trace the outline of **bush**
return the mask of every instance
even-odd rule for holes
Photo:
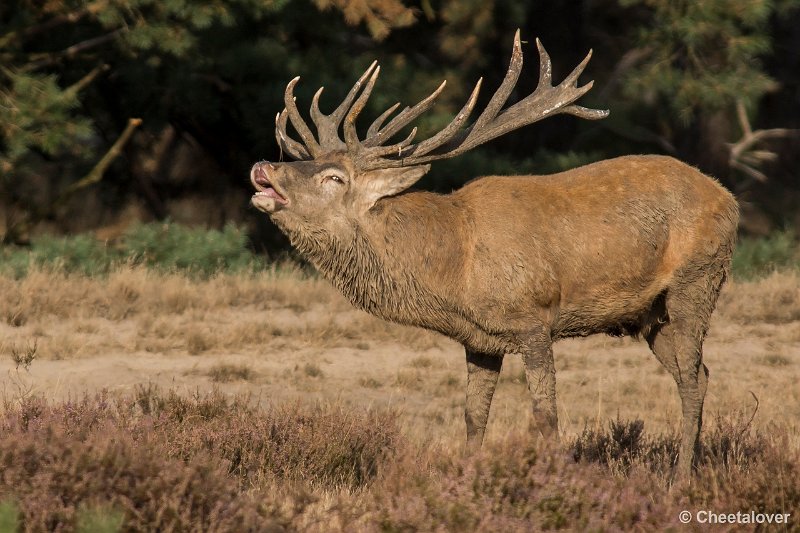
[[[252,530],[264,516],[258,503],[241,495],[237,485],[230,482],[222,465],[210,455],[196,455],[188,461],[170,457],[155,443],[143,445],[135,440],[135,433],[122,432],[107,415],[100,403],[87,402],[81,405],[66,404],[54,409],[31,410],[31,405],[16,414],[16,419],[5,419],[0,445],[1,493],[16,498],[21,508],[23,529],[30,531],[49,531],[75,528],[78,522],[98,521],[80,510],[92,507],[105,506],[123,514],[125,531],[188,530]]]
[[[309,500],[295,485],[320,486],[326,490],[362,488],[376,475],[378,468],[394,451],[398,438],[391,414],[352,414],[337,408],[291,406],[261,410],[249,406],[245,398],[226,399],[220,393],[186,398],[145,386],[133,397],[113,400],[104,395],[53,405],[34,397],[23,400],[0,419],[0,501],[16,503],[24,530],[57,530],[89,524],[112,531],[120,524],[123,531],[262,531],[286,526]],[[0,520],[13,524],[16,506],[7,503],[0,507]]]
[[[112,268],[121,264],[137,265],[142,264],[159,271],[175,271],[206,277],[222,272],[256,271],[266,268],[265,260],[248,249],[248,239],[244,232],[230,224],[221,231],[187,227],[179,224],[166,223],[136,224],[116,243],[102,242],[88,235],[81,235],[66,237],[42,236],[34,239],[29,248],[6,247],[0,253],[0,270],[18,277],[24,276],[31,266],[51,268],[66,272],[75,272],[90,276],[107,274]]]
[[[634,467],[644,467],[668,479],[677,460],[680,438],[678,434],[645,435],[644,422],[640,420],[626,421],[617,419],[610,421],[608,430],[585,429],[570,445],[575,461],[604,464],[619,474],[625,475]],[[699,456],[697,460],[698,464],[713,469],[746,471],[759,461],[770,449],[768,440],[750,430],[751,420],[742,411],[726,418],[719,417],[701,433]]]
[[[598,463],[608,466],[614,473],[626,475],[634,465],[645,465],[650,469],[668,478],[677,459],[680,438],[676,435],[647,436],[644,432],[644,422],[640,420],[626,421],[617,419],[610,421],[608,431],[585,428],[581,435],[574,440],[571,445],[574,460],[579,462]]]
[[[150,388],[141,388],[136,401],[140,409],[162,422],[159,432],[170,444],[170,455],[188,457],[201,453],[210,453],[229,462],[229,472],[239,479],[243,487],[265,486],[277,480],[305,483],[330,488],[361,488],[376,475],[379,465],[392,455],[400,443],[394,413],[357,413],[338,407],[305,406],[296,404],[259,409],[249,406],[244,398],[227,399],[219,393],[187,399],[172,393],[164,395]]]
[[[373,491],[372,510],[379,529],[386,531],[492,531],[519,532],[549,530],[600,531],[655,530],[674,524],[677,514],[672,512],[672,501],[654,496],[666,492],[654,476],[640,475],[627,479],[614,476],[598,466],[577,463],[560,447],[534,444],[526,437],[518,437],[488,448],[476,458],[434,457],[430,473],[411,462],[394,467]]]
[[[56,237],[48,235],[44,235],[33,240],[29,249],[19,248],[5,248],[0,256],[2,260],[2,269],[18,277],[25,276],[30,266],[44,266],[68,272],[77,272],[86,275],[96,275],[106,273],[114,262],[120,259],[118,252],[99,241],[88,235],[80,235],[68,237]]]
[[[247,234],[229,223],[222,231],[199,228],[191,228],[177,224],[146,224],[135,226],[123,236],[123,254],[126,258],[160,270],[178,270],[208,276],[222,271],[236,272],[262,267],[262,261],[249,250]]]
[[[794,232],[789,230],[776,232],[765,238],[743,238],[739,240],[733,258],[732,268],[734,276],[747,279],[764,276],[776,270],[791,269],[798,269],[800,265],[800,244]]]
[[[786,429],[776,429],[767,437],[751,432],[748,417],[713,421],[703,435],[699,467],[691,485],[671,485],[670,468],[675,456],[676,437],[646,435],[641,421],[615,420],[604,430],[587,430],[568,447],[536,441],[525,435],[510,435],[505,441],[487,445],[479,455],[465,458],[451,448],[419,449],[401,443],[393,412],[352,412],[339,407],[289,405],[257,409],[243,398],[226,398],[217,393],[187,397],[142,386],[133,397],[111,399],[104,395],[54,405],[31,396],[8,406],[0,421],[0,529],[102,531],[200,530],[205,531],[398,531],[665,530],[679,528],[678,513],[684,509],[749,510],[766,513],[793,512],[800,507],[800,450]]]

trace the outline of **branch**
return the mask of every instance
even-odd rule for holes
[[[106,64],[104,64],[96,67],[77,82],[65,89],[64,92],[65,96],[72,97],[81,91],[95,80],[100,73],[108,71],[110,67]]]
[[[607,98],[629,71],[635,67],[652,53],[652,48],[648,47],[642,48],[635,48],[628,51],[622,56],[615,66],[602,89],[597,93],[598,99],[602,101],[607,99]]]
[[[131,118],[123,132],[107,152],[86,176],[64,189],[54,201],[42,208],[32,208],[25,212],[21,219],[8,226],[2,240],[4,244],[19,242],[24,233],[32,226],[42,220],[51,216],[59,206],[68,200],[73,194],[94,184],[101,181],[106,171],[111,164],[120,154],[123,148],[131,138],[135,130],[142,124],[142,120],[138,118]]]
[[[51,65],[64,58],[72,58],[84,51],[94,48],[113,40],[120,34],[127,30],[123,26],[106,34],[86,40],[71,46],[59,52],[51,53],[40,55],[41,59],[35,60],[24,66],[20,71],[27,72]]]
[[[78,10],[57,15],[45,21],[35,25],[15,31],[10,32],[0,37],[0,48],[6,47],[15,41],[23,41],[36,35],[53,29],[63,24],[76,22],[88,15],[95,15],[107,6],[107,1],[100,1]]]
[[[99,182],[103,177],[110,164],[120,155],[122,149],[132,136],[136,128],[142,124],[142,120],[138,118],[131,118],[123,132],[117,140],[108,151],[88,174],[83,178],[67,187],[52,204],[53,208],[66,200],[77,191]]]
[[[736,104],[736,112],[742,132],[742,138],[734,143],[729,144],[730,149],[729,166],[742,172],[759,182],[766,182],[769,178],[757,168],[763,163],[777,159],[778,154],[769,150],[755,150],[754,148],[760,143],[767,140],[785,138],[799,134],[800,130],[795,129],[777,128],[757,130],[753,130],[749,121],[743,101],[739,99]]]

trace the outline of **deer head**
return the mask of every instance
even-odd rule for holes
[[[298,111],[292,92],[300,77],[290,80],[284,95],[285,109],[276,116],[276,138],[282,150],[297,161],[288,163],[260,162],[253,166],[250,179],[257,191],[252,199],[253,206],[269,214],[286,233],[300,231],[337,231],[366,214],[383,198],[394,196],[412,186],[430,169],[429,162],[456,156],[513,130],[559,113],[565,113],[592,120],[606,117],[609,111],[584,108],[573,103],[592,88],[593,81],[577,87],[577,80],[591,57],[591,52],[560,84],[553,86],[551,61],[540,41],[536,40],[540,61],[540,81],[533,93],[508,108],[503,109],[519,77],[523,61],[519,30],[515,34],[511,62],[504,80],[479,117],[470,125],[465,127],[476,103],[482,82],[480,78],[465,105],[445,128],[422,142],[414,143],[416,128],[402,141],[388,144],[401,130],[433,106],[446,85],[446,80],[430,95],[412,107],[407,107],[389,120],[400,104],[390,107],[371,124],[364,139],[359,138],[355,124],[374,88],[380,69],[375,61],[370,65],[333,113],[326,115],[319,110],[320,88],[312,99],[310,115],[317,131],[316,138]],[[293,140],[286,131],[289,120],[302,141]]]

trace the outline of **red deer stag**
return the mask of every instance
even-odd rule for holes
[[[533,93],[503,110],[522,69],[522,54],[518,30],[509,69],[501,85],[477,120],[465,127],[478,96],[481,80],[450,124],[428,139],[413,145],[416,128],[403,141],[387,144],[399,131],[433,106],[445,83],[425,99],[386,122],[399,105],[392,106],[371,124],[364,139],[357,135],[356,122],[373,89],[380,69],[373,62],[331,115],[319,111],[320,88],[312,100],[310,115],[317,130],[316,138],[299,113],[293,95],[297,77],[285,89],[285,108],[276,118],[276,138],[282,150],[298,161],[287,163],[259,162],[252,167],[253,205],[270,216],[298,250],[357,307],[389,321],[432,329],[465,345],[468,376],[465,413],[468,450],[480,448],[504,354],[521,353],[533,407],[533,426],[544,435],[557,435],[556,380],[551,344],[558,339],[599,333],[642,336],[678,384],[683,416],[678,474],[688,475],[699,436],[708,372],[702,361],[702,343],[721,287],[728,274],[738,218],[737,202],[718,182],[677,160],[660,156],[624,156],[549,176],[493,176],[477,179],[448,195],[406,190],[428,172],[432,161],[453,157],[518,128],[559,113],[597,120],[609,113],[573,104],[593,86],[576,84],[591,53],[558,85],[552,85],[550,57],[537,39],[541,77]],[[291,139],[287,132],[288,119],[302,142]]]

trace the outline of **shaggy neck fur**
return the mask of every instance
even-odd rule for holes
[[[385,319],[404,324],[424,327],[450,334],[448,311],[454,306],[441,297],[440,286],[431,287],[416,276],[424,266],[413,260],[418,258],[420,250],[410,250],[402,244],[416,241],[410,235],[424,230],[424,238],[431,242],[425,248],[441,250],[443,242],[455,242],[445,228],[417,228],[418,219],[408,210],[409,198],[397,197],[383,200],[381,206],[366,216],[373,217],[366,225],[352,221],[347,231],[335,235],[320,228],[302,227],[282,227],[294,247],[318,269],[320,273],[334,284],[354,306]],[[371,235],[384,235],[386,239],[372,239]],[[434,258],[429,261],[435,265],[442,262]],[[399,243],[391,246],[386,242]],[[367,227],[373,230],[371,234],[367,231]]]

